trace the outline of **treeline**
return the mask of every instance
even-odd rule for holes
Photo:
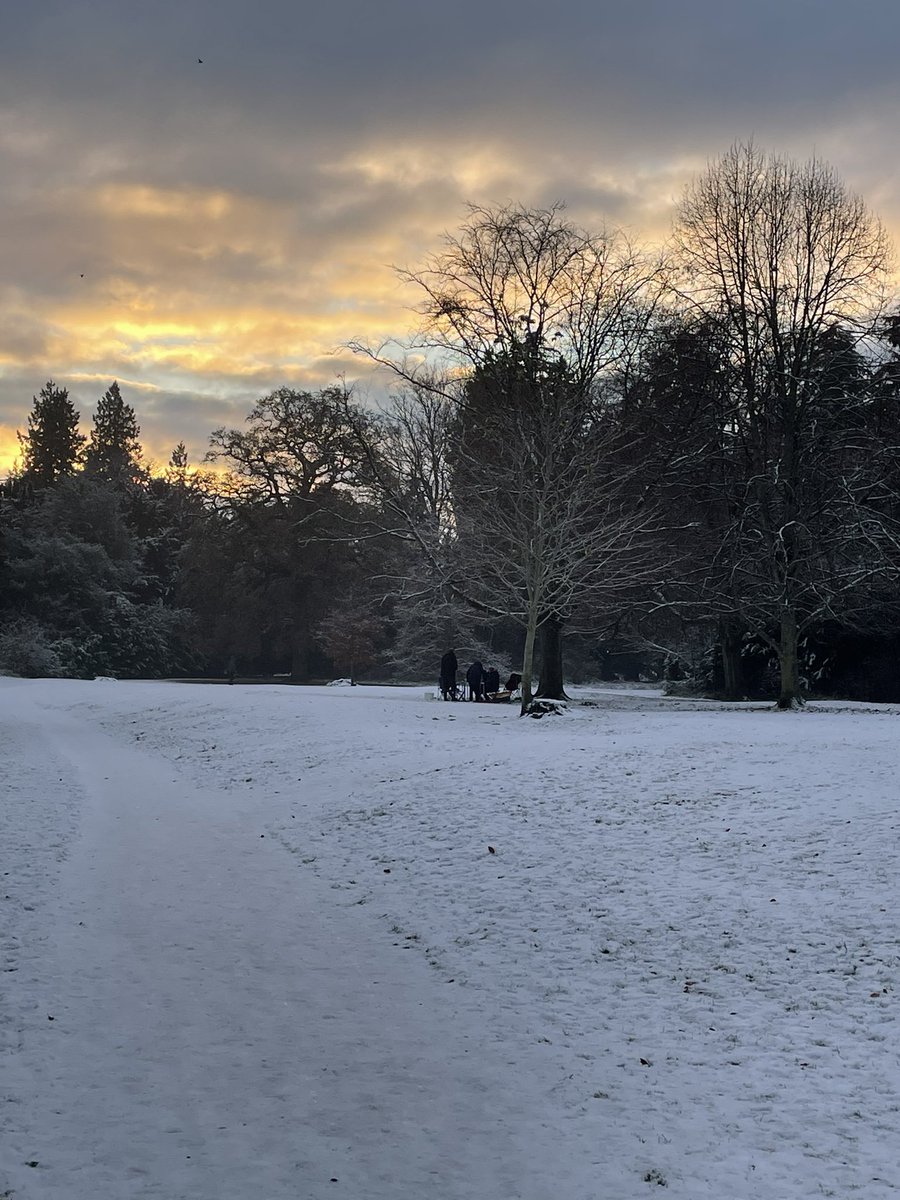
[[[741,144],[717,161],[686,191],[666,254],[641,252],[617,232],[579,230],[559,209],[479,208],[422,268],[405,276],[421,293],[419,333],[407,343],[354,349],[390,373],[395,386],[379,409],[339,387],[312,393],[281,388],[258,400],[241,429],[216,429],[210,440],[211,470],[191,469],[180,446],[161,477],[143,467],[136,416],[114,384],[99,403],[87,439],[65,390],[49,383],[34,400],[19,469],[6,487],[0,514],[3,626],[0,669],[47,674],[289,673],[296,679],[365,673],[429,680],[443,649],[524,669],[526,707],[533,672],[540,695],[562,695],[565,657],[587,677],[615,673],[617,665],[728,698],[773,693],[788,708],[810,691],[874,699],[900,699],[900,320],[887,298],[891,251],[877,222],[825,164],[783,161]]]
[[[30,676],[160,676],[198,663],[193,616],[178,597],[182,556],[208,501],[200,480],[188,471],[184,446],[176,447],[166,473],[154,478],[144,467],[135,412],[123,399],[115,382],[98,402],[89,439],[79,431],[79,416],[66,390],[50,381],[35,398],[26,433],[21,435],[22,463],[3,486],[0,503],[0,670]]]

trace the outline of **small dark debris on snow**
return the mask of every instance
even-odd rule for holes
[[[647,1183],[654,1183],[660,1186],[664,1187],[668,1186],[666,1179],[658,1169],[655,1168],[647,1171],[643,1177],[643,1181]]]
[[[383,873],[388,874],[392,873],[390,872],[392,871],[388,868],[384,868],[386,869],[383,869]]]
[[[489,853],[493,854],[497,853],[494,847],[490,845],[487,846]]]

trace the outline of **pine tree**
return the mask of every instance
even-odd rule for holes
[[[124,402],[117,382],[113,382],[99,402],[93,420],[93,427],[85,456],[85,470],[96,477],[120,484],[138,479],[142,475],[141,456],[142,452],[139,440],[140,431],[133,408]]]
[[[57,387],[51,379],[41,390],[39,396],[33,398],[34,406],[29,418],[27,434],[19,434],[23,458],[23,478],[36,487],[51,486],[63,478],[74,474],[81,461],[85,439],[78,429],[80,416],[69,397],[67,389]]]
[[[180,441],[174,448],[170,457],[168,468],[171,472],[176,473],[183,477],[188,465],[188,453],[184,441]]]

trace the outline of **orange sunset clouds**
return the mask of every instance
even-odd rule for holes
[[[0,51],[0,473],[10,467],[35,394],[49,377],[69,388],[85,420],[113,378],[138,413],[147,454],[159,463],[181,439],[200,457],[212,427],[239,422],[258,396],[282,384],[316,389],[343,377],[378,388],[346,347],[349,340],[401,337],[414,322],[415,295],[400,285],[391,265],[414,266],[464,217],[466,202],[568,203],[570,215],[584,225],[622,224],[636,237],[661,242],[685,180],[737,138],[751,136],[768,148],[802,157],[820,153],[893,229],[899,225],[895,115],[900,97],[892,51],[900,17],[889,3],[817,4],[814,23],[804,2],[725,6],[706,0],[621,6],[591,3],[459,5],[452,14],[405,2],[373,7],[343,2],[306,11],[285,0],[205,0],[126,6],[107,0],[47,0],[6,16]]]

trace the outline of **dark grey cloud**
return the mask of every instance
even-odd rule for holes
[[[896,80],[895,59],[900,9],[886,0],[860,0],[854,5],[826,0],[759,0],[751,5],[708,0],[636,0],[628,4],[496,0],[487,4],[461,0],[451,8],[406,2],[299,5],[289,0],[200,0],[123,5],[111,0],[38,0],[5,13],[0,31],[3,102],[40,114],[64,106],[71,124],[83,123],[83,138],[119,139],[123,150],[169,159],[177,172],[224,156],[229,125],[253,126],[298,145],[323,145],[325,139],[354,140],[399,127],[407,135],[458,126],[486,112],[508,133],[570,118],[577,126],[623,124],[652,144],[667,132],[698,123],[703,127],[768,123],[780,112],[788,124],[797,117],[815,121]]]
[[[8,8],[0,25],[0,110],[14,114],[20,144],[13,173],[4,172],[0,188],[55,188],[102,178],[242,189],[304,204],[316,164],[362,145],[396,141],[497,141],[528,157],[556,151],[570,159],[603,158],[635,168],[665,157],[712,154],[748,134],[799,154],[874,110],[886,115],[900,98],[895,63],[900,7],[885,0],[862,0],[852,6],[832,0],[762,0],[751,5],[708,0],[639,0],[626,4],[497,0],[487,4],[464,0],[449,8],[406,2],[299,5],[292,0],[158,0],[134,6],[105,0],[37,0]]]
[[[710,97],[726,108],[840,101],[881,80],[893,81],[900,11],[887,0],[859,0],[853,5],[827,0],[758,0],[753,4],[704,0],[632,0],[631,4],[563,0],[553,7],[528,0],[459,1],[451,8],[410,2],[298,4],[290,0],[156,0],[125,6],[118,0],[35,0],[29,5],[8,6],[0,25],[4,97],[21,103],[59,98],[87,112],[115,101],[124,109],[148,108],[147,116],[166,113],[171,136],[210,105],[344,129],[350,117],[363,128],[381,117],[432,118],[442,109],[463,113],[491,104],[493,109],[583,98],[618,99],[623,110],[653,111],[659,101],[668,101],[658,114],[664,125],[680,112],[703,112]]]

